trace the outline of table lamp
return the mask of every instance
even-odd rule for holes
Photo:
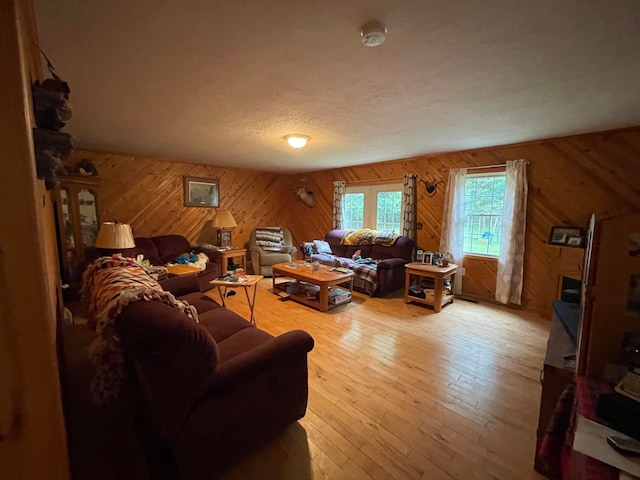
[[[107,250],[121,250],[135,247],[135,243],[131,227],[129,224],[115,222],[103,222],[101,226],[95,243],[95,247]]]
[[[212,222],[212,227],[216,228],[218,229],[217,240],[218,246],[223,247],[231,247],[231,233],[230,228],[238,226],[229,210],[219,210]]]

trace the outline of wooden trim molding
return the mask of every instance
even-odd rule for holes
[[[69,478],[67,443],[62,407],[55,339],[57,288],[51,277],[58,279],[56,258],[52,266],[49,252],[57,250],[48,243],[55,228],[48,220],[51,213],[48,192],[43,192],[42,181],[36,180],[32,130],[31,84],[32,80],[34,19],[29,15],[33,12],[31,0],[10,0],[3,3],[0,12],[0,82],[5,88],[0,89],[0,131],[0,148],[5,181],[0,193],[0,203],[4,206],[0,211],[0,289],[3,293],[0,312],[0,462],[4,478],[44,478],[60,480]]]

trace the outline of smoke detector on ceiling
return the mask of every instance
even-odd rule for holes
[[[387,31],[386,27],[379,22],[375,21],[366,24],[362,27],[361,32],[361,40],[363,44],[367,47],[375,47],[380,45],[384,42]]]

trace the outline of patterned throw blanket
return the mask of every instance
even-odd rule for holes
[[[281,228],[271,228],[268,227],[256,229],[255,233],[256,239],[256,244],[265,250],[274,251],[279,251],[283,249],[284,245],[284,236]]]
[[[354,283],[366,292],[370,297],[374,293],[378,286],[377,263],[372,264],[353,264],[352,269],[354,273]]]
[[[395,234],[393,231],[383,230],[362,229],[360,230],[347,231],[341,240],[341,245],[352,245],[356,246],[361,245],[368,245],[377,244],[390,246],[394,244],[399,235]]]
[[[137,301],[158,301],[177,308],[187,316],[198,322],[196,308],[177,299],[169,292],[164,291],[157,281],[152,278],[142,265],[134,259],[115,254],[110,257],[102,257],[96,260],[84,273],[81,293],[83,302],[88,305],[90,320],[94,321],[98,336],[92,343],[89,350],[90,359],[96,367],[96,372],[91,384],[92,397],[96,403],[107,403],[119,394],[121,381],[124,376],[124,357],[122,348],[116,336],[114,321],[128,304]]]

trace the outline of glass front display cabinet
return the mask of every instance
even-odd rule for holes
[[[61,186],[56,197],[56,212],[58,224],[58,240],[62,285],[69,285],[64,289],[70,289],[71,294],[75,295],[81,284],[83,268],[87,257],[87,251],[94,246],[97,236],[100,224],[98,202],[98,188],[101,182],[97,177],[77,176],[66,176],[61,179]]]

